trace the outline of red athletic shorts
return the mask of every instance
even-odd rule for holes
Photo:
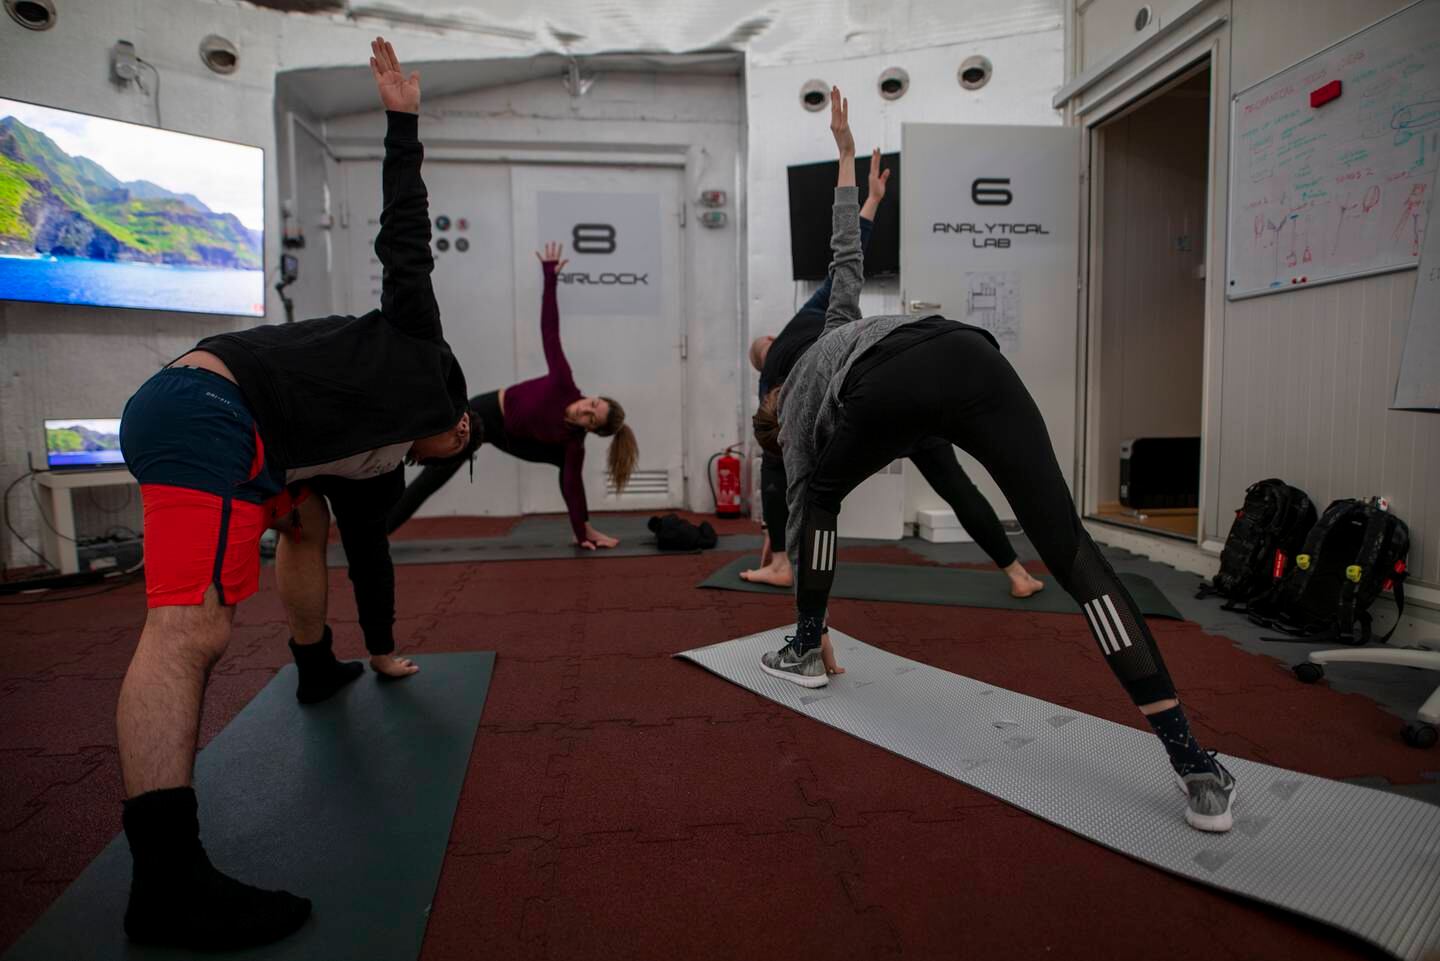
[[[227,504],[224,498],[208,492],[159,484],[141,485],[144,512],[145,574],[148,606],[200,605],[212,583],[217,589],[222,604],[235,605],[258,591],[260,563],[259,541],[264,531],[291,513],[308,496],[308,489],[285,490],[262,505],[232,498]]]

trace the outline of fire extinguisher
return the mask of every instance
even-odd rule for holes
[[[712,456],[707,467],[707,476],[710,481],[717,517],[726,518],[740,517],[741,513],[741,460],[736,454],[739,445],[734,445]]]

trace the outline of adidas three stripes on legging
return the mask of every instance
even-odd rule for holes
[[[1157,646],[1136,604],[1080,523],[1038,407],[1007,360],[981,333],[958,327],[871,365],[857,364],[844,384],[836,426],[806,486],[801,542],[798,546],[797,607],[802,615],[823,617],[836,565],[836,524],[844,497],[868,477],[911,449],[920,437],[942,437],[975,457],[998,483],[1028,537],[1059,584],[1081,605],[1102,655],[1138,706],[1174,698],[1174,688]]]

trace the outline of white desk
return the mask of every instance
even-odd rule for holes
[[[37,474],[38,483],[45,493],[41,503],[50,522],[41,521],[44,553],[47,560],[64,574],[79,573],[72,495],[75,489],[138,484],[135,478],[124,468],[98,470],[47,471]]]

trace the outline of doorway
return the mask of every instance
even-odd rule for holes
[[[1094,128],[1095,222],[1091,237],[1090,280],[1099,294],[1090,313],[1096,326],[1091,338],[1087,516],[1094,520],[1194,542],[1197,538],[1201,464],[1208,201],[1210,180],[1211,70],[1208,59]]]
[[[583,478],[590,510],[656,510],[684,505],[684,270],[679,215],[683,186],[682,168],[602,165],[516,164],[426,159],[425,172],[432,221],[433,283],[448,341],[462,364],[471,394],[498,389],[546,373],[548,364],[539,329],[543,281],[535,253],[548,239],[563,243],[568,264],[557,294],[564,354],[582,391],[617,398],[639,442],[640,459],[625,491],[616,491],[606,468],[607,440],[588,437]],[[556,513],[565,511],[555,467],[522,462],[483,444],[476,456],[473,483],[465,471],[426,501],[418,516]],[[348,309],[358,316],[380,302],[381,268],[372,246],[379,226],[380,164],[368,159],[339,164],[351,209],[369,211],[352,224],[344,255],[349,262]]]

